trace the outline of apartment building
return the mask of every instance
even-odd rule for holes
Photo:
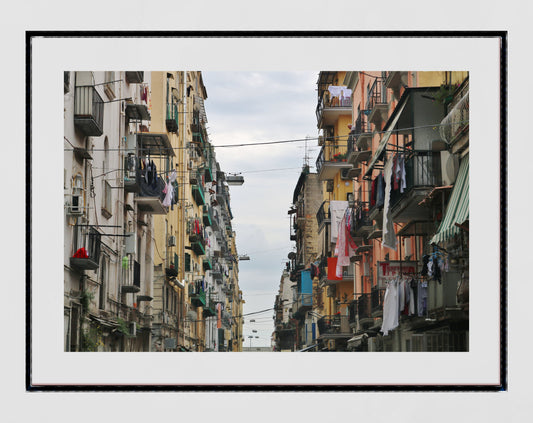
[[[238,350],[242,343],[242,294],[238,286],[238,257],[231,222],[229,183],[240,183],[221,171],[207,133],[204,100],[208,97],[200,72],[65,72],[65,162],[64,171],[65,211],[65,351],[208,351]]]
[[[318,80],[318,102],[316,110],[321,150],[316,162],[317,176],[323,184],[324,200],[316,211],[318,243],[318,255],[315,262],[303,265],[290,263],[291,276],[296,284],[296,296],[303,294],[302,287],[313,286],[311,302],[303,307],[297,304],[292,314],[297,349],[315,351],[468,351],[468,72],[355,72],[320,72]],[[295,257],[301,254],[302,246],[298,245]]]
[[[161,182],[153,172],[147,184],[147,170],[139,168],[139,159],[146,153],[157,159],[172,153],[163,147],[154,152],[149,138],[144,137],[150,126],[150,77],[142,72],[79,72],[65,71],[64,130],[64,240],[64,273],[65,351],[149,351],[151,341],[151,312],[150,303],[153,297],[153,214],[167,212],[159,205],[158,188]]]

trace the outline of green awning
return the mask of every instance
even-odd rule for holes
[[[430,242],[437,244],[445,241],[458,234],[460,229],[455,224],[462,224],[469,219],[469,156],[467,155],[462,159],[456,181],[446,211],[443,221],[441,223],[437,232],[432,238]]]

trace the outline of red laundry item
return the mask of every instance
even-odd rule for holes
[[[85,248],[81,247],[83,248],[78,249],[74,255],[72,256],[75,258],[89,258],[89,256]]]
[[[327,260],[328,277],[326,278],[329,280],[342,280],[342,277],[337,277],[336,275],[337,257],[328,257]]]

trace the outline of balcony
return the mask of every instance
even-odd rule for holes
[[[165,124],[168,132],[173,133],[177,133],[179,128],[178,109],[178,105],[173,102],[166,105],[166,115]]]
[[[125,113],[128,118],[133,121],[141,121],[152,120],[148,109],[146,105],[140,104],[136,104],[128,103],[125,109]]]
[[[429,221],[433,219],[430,207],[419,204],[431,191],[434,187],[440,185],[441,178],[440,159],[440,154],[435,154],[431,151],[415,151],[410,158],[405,159],[405,165],[406,187],[403,193],[398,190],[391,190],[390,202],[392,217],[395,222],[408,222],[412,220],[421,221]]]
[[[144,79],[144,72],[142,71],[126,71],[125,74],[127,83],[131,84],[142,83]]]
[[[139,166],[139,162],[138,158],[135,154],[131,153],[124,158],[124,190],[127,192],[139,192],[140,190],[141,182],[140,178],[141,178]]]
[[[141,283],[141,267],[139,262],[133,260],[133,274],[129,269],[126,273],[126,277],[123,284],[121,286],[121,293],[136,293],[140,291]]]
[[[203,213],[203,223],[205,227],[209,227],[213,226],[213,220],[212,210],[209,206],[205,205],[204,204]]]
[[[73,238],[73,254],[70,258],[70,266],[78,271],[91,270],[96,270],[99,266],[101,242],[101,235],[95,227],[91,226],[85,226],[77,225],[74,227]]]
[[[217,188],[216,199],[218,203],[218,204],[223,205],[226,201],[228,199],[229,193],[228,188],[221,182],[217,183]]]
[[[216,283],[221,284],[223,283],[223,276],[222,269],[219,263],[215,261],[213,264],[213,267],[211,271],[211,275],[213,279]]]
[[[331,96],[328,91],[324,91],[322,98],[319,98],[316,110],[317,123],[319,128],[329,125],[333,125],[341,115],[351,115],[352,111],[352,100],[350,95],[344,98],[342,94],[338,96]],[[346,91],[351,93],[351,91]]]
[[[373,317],[381,317],[383,312],[383,306],[385,293],[385,289],[372,288],[371,293],[371,311]]]
[[[468,141],[459,142],[464,136],[468,134],[469,126],[469,98],[468,85],[465,89],[461,89],[456,98],[451,102],[449,111],[442,121],[439,129],[441,138],[446,141],[448,145],[452,147],[452,152],[455,154],[463,151],[468,144]]]
[[[369,112],[368,121],[377,125],[381,122],[387,119],[388,107],[387,100],[386,87],[384,87],[383,83],[381,78],[376,78],[368,94],[368,96],[366,108]]]
[[[363,237],[372,231],[373,227],[373,222],[369,216],[369,212],[367,208],[367,203],[361,203],[354,211],[355,216],[354,223],[351,229],[351,235],[354,237]]]
[[[326,339],[347,338],[352,336],[353,334],[350,329],[349,316],[347,315],[332,315],[324,316],[317,321],[318,331],[319,329],[319,335],[318,339]]]
[[[78,130],[86,136],[101,136],[103,133],[103,123],[104,103],[94,86],[77,86],[75,90],[74,124]]]
[[[146,132],[139,132],[128,136],[128,149],[137,148],[139,155],[156,156],[175,156],[174,150],[170,141],[166,133]]]
[[[193,252],[197,255],[204,255],[206,254],[205,247],[205,241],[201,235],[199,234],[192,234],[190,235],[189,236],[189,240],[191,244],[191,248]]]
[[[352,265],[346,266],[342,268],[342,276],[336,276],[337,257],[327,257],[327,266],[322,267],[325,276],[320,281],[326,285],[333,285],[341,282],[352,281],[353,283],[354,277],[354,266]]]
[[[355,124],[354,143],[356,148],[362,150],[368,150],[371,146],[372,134],[369,121],[365,110],[360,111]]]
[[[201,288],[200,283],[197,281],[196,283],[192,284],[189,285],[189,299],[191,304],[196,307],[204,307],[206,304],[206,295],[205,291]]]
[[[202,314],[204,318],[208,317],[212,317],[217,315],[216,305],[216,301],[213,297],[209,297],[209,301],[203,306],[203,310]]]
[[[318,231],[320,232],[322,228],[326,225],[331,223],[331,218],[329,208],[329,201],[327,200],[321,204],[316,214],[316,216],[318,227]]]
[[[338,172],[343,169],[348,169],[353,166],[346,161],[346,154],[339,153],[334,155],[329,154],[332,156],[326,159],[326,147],[323,145],[316,161],[316,167],[319,178],[322,181],[329,180],[333,179]]]
[[[191,185],[192,193],[193,198],[197,205],[202,206],[206,204],[204,189],[201,178],[198,174],[198,178],[197,183]]]
[[[384,82],[386,88],[393,90],[397,96],[401,87],[407,85],[407,72],[403,71],[390,71],[392,72],[387,72],[387,76]]]
[[[134,200],[138,207],[139,211],[151,214],[167,214],[167,209],[162,205],[165,195],[163,191],[165,187],[165,183],[162,178],[158,176],[153,180],[148,179],[148,183],[146,180],[146,170],[140,170],[140,182],[139,191],[135,197]]]
[[[204,272],[208,270],[212,270],[213,269],[213,265],[210,257],[206,256],[203,260],[202,265]]]
[[[360,325],[364,325],[369,322],[373,322],[372,309],[371,294],[362,294],[356,301],[356,310]]]
[[[292,309],[293,316],[298,317],[302,316],[304,313],[312,308],[313,302],[312,293],[300,293],[295,295],[293,302]]]

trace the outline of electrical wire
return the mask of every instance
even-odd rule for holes
[[[295,139],[276,141],[257,142],[251,143],[233,144],[217,145],[211,144],[211,148],[228,148],[239,147],[258,146],[265,145],[282,144],[314,140],[318,140],[319,136],[315,137],[308,137],[304,139]],[[429,128],[433,128],[435,129],[442,126],[449,126],[462,124],[470,122],[468,119],[463,121],[450,123],[437,123],[433,124],[409,127],[405,127],[383,131],[373,131],[372,134],[382,134],[390,132],[395,132],[409,130]],[[358,136],[366,132],[361,132],[359,133],[354,133],[347,135],[337,136],[328,138],[347,138],[350,136]],[[190,149],[190,147],[172,147],[161,149],[164,150],[173,150]],[[122,149],[94,149],[91,151],[122,151]],[[64,149],[64,151],[74,151],[74,149]]]

